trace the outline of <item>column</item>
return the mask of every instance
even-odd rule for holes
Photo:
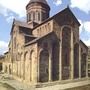
[[[52,81],[52,47],[50,47],[49,56],[49,82]]]
[[[59,46],[60,44],[59,48],[60,46],[59,53],[59,80],[62,80],[62,30],[60,33],[60,39]]]
[[[81,49],[79,45],[79,80],[81,77]]]
[[[70,70],[70,78],[73,79],[73,72],[74,74],[73,70],[74,72],[73,67],[73,62],[74,62],[73,58],[74,54],[73,56],[73,49],[74,51],[73,47],[73,43],[74,45],[73,40],[73,30],[71,30],[71,57],[70,55],[71,59],[70,63],[71,61]]]

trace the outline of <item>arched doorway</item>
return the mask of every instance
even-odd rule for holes
[[[9,74],[11,74],[11,65],[9,65]]]
[[[65,80],[70,78],[70,55],[71,41],[71,29],[68,27],[64,27],[62,31],[62,79]]]
[[[59,43],[60,42],[56,41],[52,43],[52,80],[54,81],[59,80]]]
[[[47,50],[43,50],[43,52],[42,50],[40,54],[39,65],[39,81],[42,82],[47,82],[49,79],[49,54]]]
[[[25,72],[26,62],[27,52],[25,52],[24,57],[23,68],[23,78],[25,81],[25,74],[26,70]]]
[[[29,52],[27,52],[25,62],[25,79],[28,83],[30,80],[30,62],[29,58],[30,56]]]
[[[23,78],[23,74],[24,68],[24,54],[22,52],[21,57],[21,78]]]
[[[17,74],[19,78],[21,74],[20,72],[21,70],[20,71],[21,61],[21,55],[22,54],[18,53],[17,58]]]
[[[78,78],[79,76],[79,44],[77,42],[74,46],[74,78]]]

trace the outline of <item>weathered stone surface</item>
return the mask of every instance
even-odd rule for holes
[[[41,84],[41,85],[46,83],[47,87],[49,83],[53,83],[52,86],[49,86],[54,90],[58,90],[64,87],[64,84],[61,85],[61,83],[55,86],[53,82],[63,82],[67,80],[72,81],[73,79],[73,81],[77,80],[77,84],[81,79],[87,80],[88,75],[87,68],[87,59],[88,49],[86,45],[79,39],[79,27],[80,25],[78,21],[72,13],[70,9],[71,8],[67,8],[50,18],[49,17],[49,12],[47,9],[47,7],[42,6],[41,3],[37,4],[38,3],[33,3],[32,5],[28,6],[27,10],[27,14],[30,14],[29,17],[26,18],[30,20],[27,23],[21,22],[14,20],[12,27],[11,34],[11,39],[9,45],[9,50],[6,54],[5,52],[5,60],[3,63],[3,70],[4,72],[12,75],[15,79],[20,81],[24,83],[33,86],[37,86],[35,85]],[[70,88],[71,87],[73,88],[71,83],[67,82],[66,86]],[[46,88],[42,88],[42,90],[48,89],[50,90],[50,88],[48,87]],[[39,18],[40,16],[40,21],[38,18],[37,20],[37,16]],[[37,14],[37,12],[38,10],[39,14]],[[38,24],[35,23],[38,21]],[[29,25],[32,24],[34,25]],[[35,14],[35,18],[34,16]]]

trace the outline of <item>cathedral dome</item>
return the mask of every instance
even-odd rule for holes
[[[34,3],[35,2],[42,3],[48,5],[47,1],[45,0],[30,0],[29,4],[30,3]]]
[[[30,0],[26,7],[27,9],[28,5],[29,5],[33,3],[39,3],[45,5],[47,8],[48,6],[49,11],[50,9],[50,8],[46,0]]]
[[[32,21],[39,24],[41,23],[48,18],[49,18],[50,7],[49,6],[46,0],[30,0],[26,7],[27,13],[27,22],[30,23]]]

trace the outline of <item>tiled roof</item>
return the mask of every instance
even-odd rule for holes
[[[25,46],[27,46],[36,42],[49,35],[53,34],[53,32],[49,32],[51,33],[48,33],[45,35],[37,38],[25,44]]]
[[[27,24],[29,23],[19,21],[15,19],[13,21],[11,32],[12,34],[13,28],[15,25],[26,28],[31,29],[30,27],[31,26]]]
[[[88,46],[81,40],[80,39],[80,43],[86,47],[88,50]]]
[[[32,35],[24,34],[24,36],[35,38],[37,38]]]
[[[66,8],[62,10],[58,13],[51,17],[45,20],[40,24],[34,27],[33,30],[38,27],[45,23],[46,23],[51,20],[53,19],[59,15],[59,16],[65,13],[69,12],[69,15],[70,13],[72,17],[76,23],[80,26],[80,23],[79,22],[69,7]],[[61,16],[61,18],[62,18],[62,17]]]
[[[14,25],[17,25],[23,27],[30,28],[30,24],[29,26],[26,22],[17,21],[19,20],[14,20]]]

